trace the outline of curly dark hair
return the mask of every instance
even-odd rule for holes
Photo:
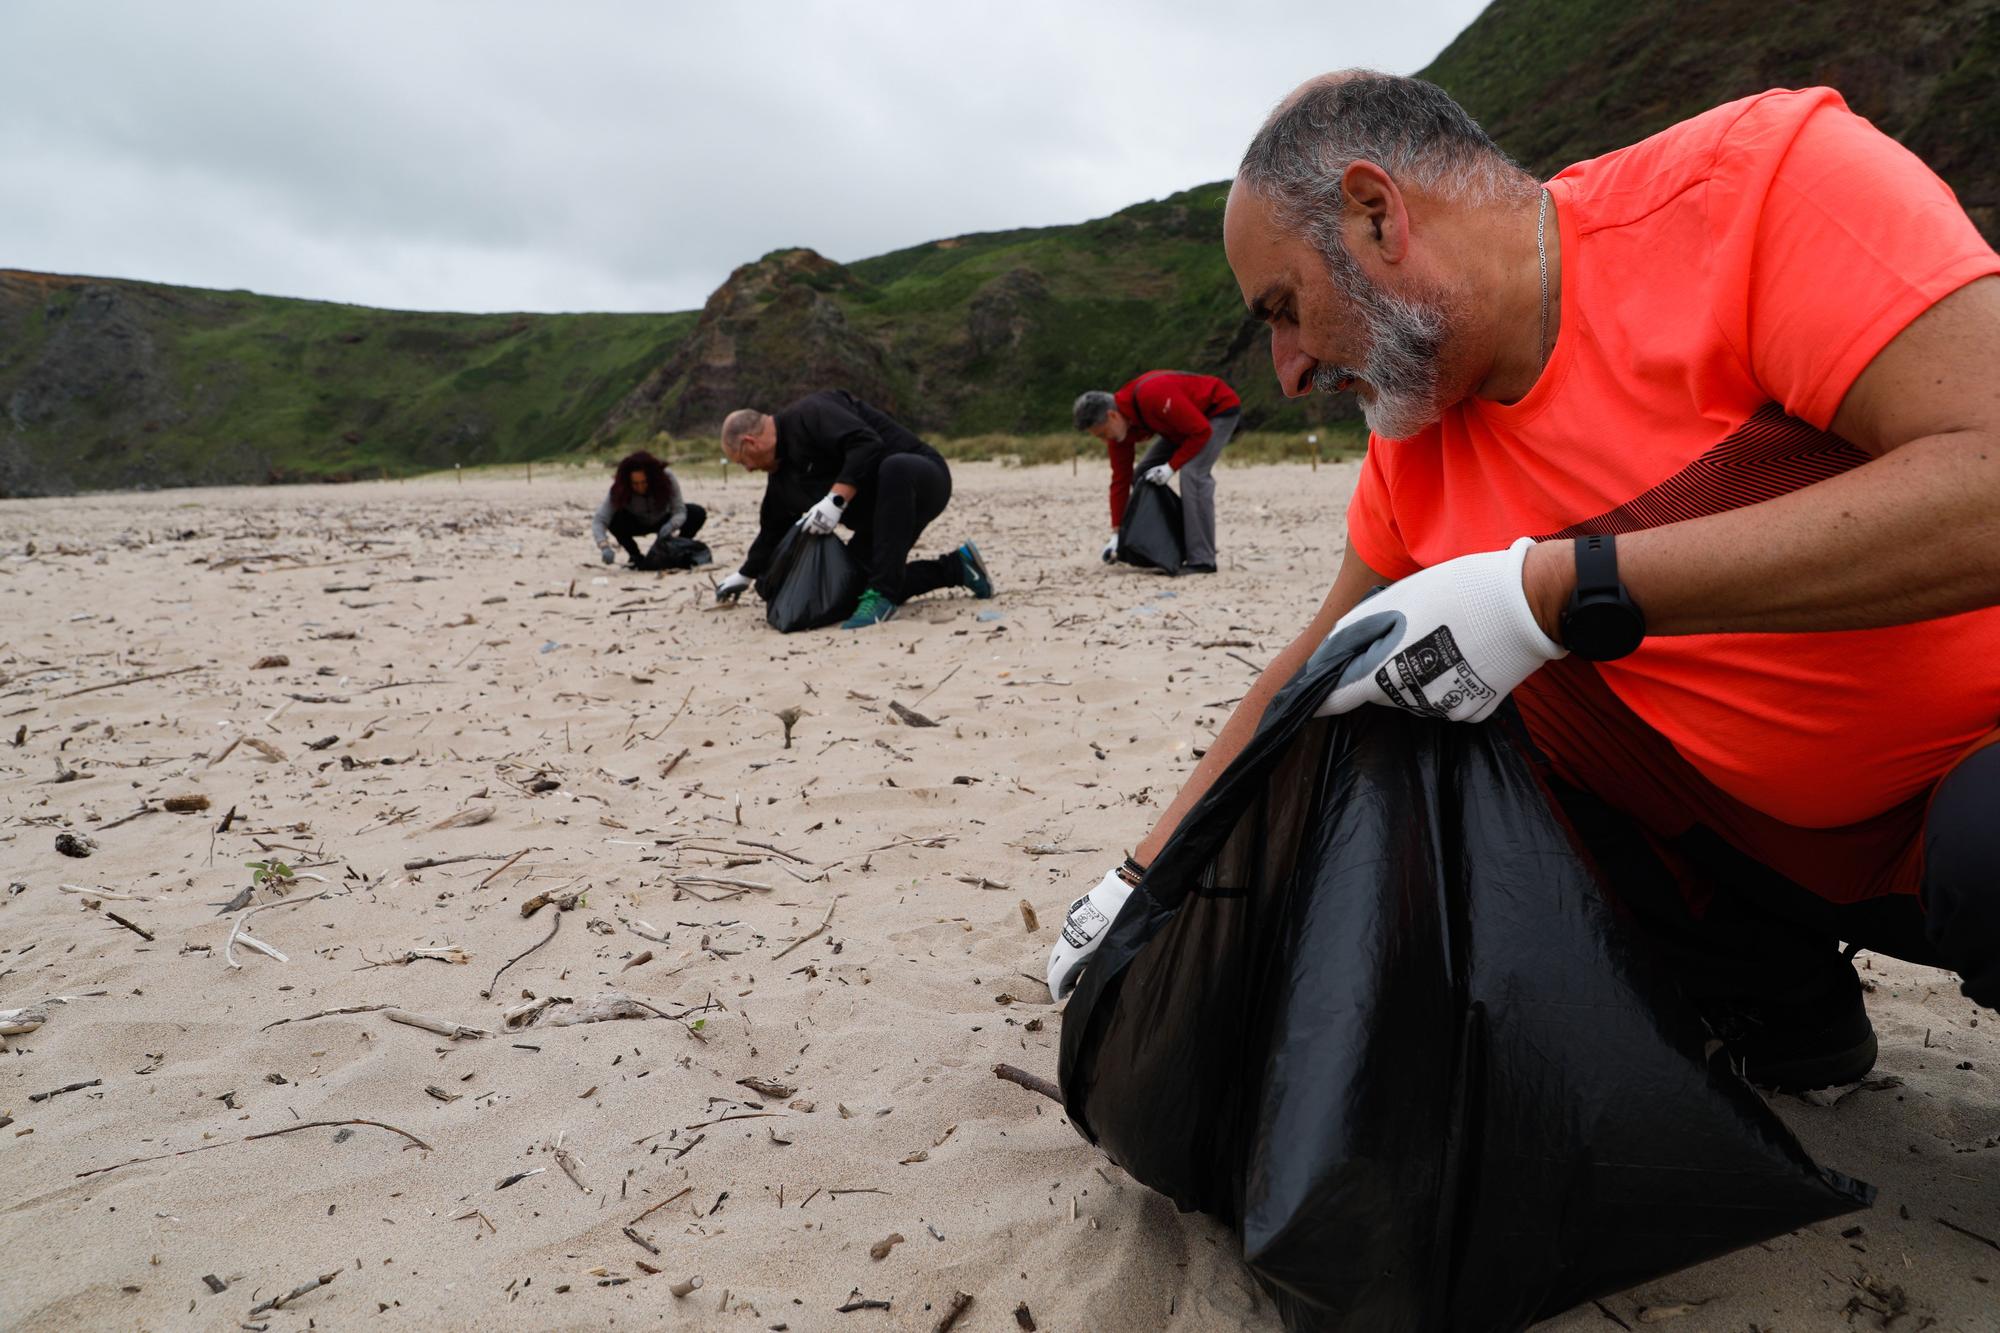
[[[611,487],[610,496],[614,509],[622,509],[631,498],[630,474],[635,471],[643,473],[647,480],[647,493],[657,504],[670,492],[666,466],[648,451],[640,450],[628,455],[617,464]]]

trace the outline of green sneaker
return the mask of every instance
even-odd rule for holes
[[[958,548],[957,553],[963,566],[963,584],[977,599],[989,599],[994,596],[994,586],[975,542],[967,541]]]
[[[865,590],[855,610],[841,626],[845,630],[856,630],[888,621],[894,617],[899,606],[877,590],[871,587]]]

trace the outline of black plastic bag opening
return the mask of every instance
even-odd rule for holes
[[[686,570],[711,564],[713,560],[711,549],[698,539],[675,537],[663,537],[656,540],[638,567],[647,570]]]
[[[787,633],[823,627],[846,619],[854,610],[864,586],[864,574],[837,534],[807,534],[802,525],[795,525],[781,541],[764,573],[756,580],[756,591],[767,603],[766,620],[775,629]]]
[[[1275,699],[1253,741],[1182,824],[1108,931],[1063,1015],[1059,1082],[1073,1123],[1143,1184],[1227,1222],[1241,1238],[1243,1258],[1293,1330],[1512,1330],[1599,1296],[1870,1203],[1872,1188],[1817,1166],[1752,1088],[1704,1052],[1707,1030],[1627,933],[1504,723],[1467,726],[1370,708],[1336,719],[1311,717],[1353,653],[1325,650]]]
[[[1119,532],[1117,555],[1119,561],[1141,567],[1159,569],[1178,577],[1186,556],[1181,498],[1169,487],[1141,481],[1135,486],[1127,504]]]

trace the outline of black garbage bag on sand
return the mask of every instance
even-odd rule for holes
[[[766,623],[785,633],[817,628],[842,621],[853,612],[864,586],[864,573],[836,534],[811,535],[800,525],[794,525],[777,547],[766,570],[756,581],[756,591],[767,602]]]
[[[1118,560],[1141,567],[1161,569],[1173,576],[1179,576],[1185,556],[1184,530],[1181,499],[1170,487],[1143,482],[1133,488],[1119,529]]]
[[[647,552],[640,567],[649,570],[686,570],[711,564],[713,560],[712,552],[706,544],[696,539],[678,537],[658,538]]]
[[[1704,1053],[1706,1030],[1671,985],[1645,962],[1556,815],[1515,739],[1512,709],[1484,726],[1418,719],[1382,707],[1313,720],[1354,649],[1329,644],[1276,699],[1251,744],[1189,815],[1110,928],[1063,1015],[1059,1081],[1073,1123],[1143,1184],[1227,1222],[1241,1238],[1243,1257],[1293,1330],[1513,1330],[1587,1300],[1870,1203],[1873,1188],[1817,1167],[1753,1089]]]

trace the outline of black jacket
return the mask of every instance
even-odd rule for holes
[[[825,390],[810,394],[775,414],[778,435],[776,468],[769,474],[760,511],[760,529],[739,570],[752,579],[763,572],[784,533],[837,483],[853,484],[857,492],[843,512],[842,522],[855,530],[867,529],[874,513],[877,473],[885,457],[914,451],[943,461],[940,455],[894,419],[844,390]]]

